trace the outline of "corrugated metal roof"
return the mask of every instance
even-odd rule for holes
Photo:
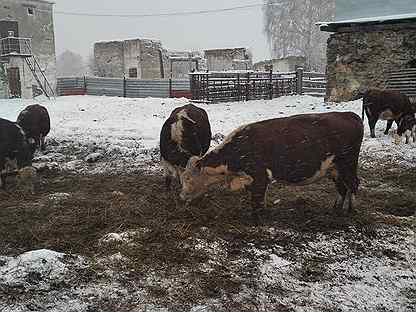
[[[371,17],[361,18],[331,22],[320,22],[316,23],[322,31],[327,31],[332,32],[336,30],[341,27],[348,27],[353,25],[368,24],[375,24],[400,23],[408,21],[416,21],[416,13],[410,13],[408,14],[403,14],[383,16]]]

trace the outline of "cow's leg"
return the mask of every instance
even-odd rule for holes
[[[344,183],[343,182],[340,178],[337,178],[335,181],[336,188],[338,192],[337,198],[334,204],[333,208],[334,212],[335,212],[339,214],[342,210],[343,205],[345,200],[345,195],[346,197],[347,190]]]
[[[40,140],[39,138],[40,144],[40,149],[41,151],[45,151],[45,138],[41,133],[40,136]]]
[[[256,175],[256,179],[253,182],[249,187],[248,190],[249,190],[251,194],[252,214],[253,218],[257,221],[259,220],[259,212],[263,209],[265,208],[265,201],[267,186],[268,185],[266,175],[264,174],[258,174],[260,175]]]
[[[165,186],[167,190],[170,190],[171,188],[172,181],[173,179],[171,175],[166,175],[165,178]]]
[[[8,175],[2,172],[0,172],[0,189],[4,190],[5,192],[6,188],[6,176]]]
[[[388,135],[389,131],[392,126],[394,120],[387,120],[387,124],[386,129],[384,133],[386,135]]]
[[[375,126],[377,122],[377,119],[373,118],[369,118],[369,123],[370,133],[372,138],[375,138]]]
[[[336,205],[337,211],[343,210],[343,211],[347,210],[350,214],[353,208],[352,205],[352,194],[356,193],[358,189],[359,181],[357,176],[358,158],[359,151],[357,151],[356,154],[352,153],[346,159],[340,160],[336,163],[337,173],[338,171],[338,177],[336,183],[337,189],[340,194],[342,198],[342,202],[337,200]]]

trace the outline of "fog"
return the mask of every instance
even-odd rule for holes
[[[263,15],[261,6],[232,11],[186,16],[152,17],[141,18],[99,17],[75,16],[60,14],[59,12],[91,13],[96,14],[149,14],[217,9],[254,4],[261,4],[262,0],[163,0],[121,0],[117,1],[107,0],[56,0],[54,10],[56,42],[56,48],[58,55],[67,49],[86,57],[92,53],[94,42],[118,39],[139,38],[160,39],[164,47],[170,50],[200,50],[216,48],[239,47],[248,47],[252,52],[254,61],[270,58],[269,50],[266,37],[263,32]]]

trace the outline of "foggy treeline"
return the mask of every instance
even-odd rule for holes
[[[66,50],[57,57],[57,77],[78,77],[86,75],[94,75],[94,60],[92,55],[86,60],[80,55],[71,51]]]
[[[302,56],[306,57],[307,65],[309,70],[324,71],[326,63],[326,42],[328,38],[328,33],[320,31],[316,23],[322,21],[332,21],[335,14],[335,0],[265,0],[264,12],[265,32],[269,42],[273,59],[290,56]]]

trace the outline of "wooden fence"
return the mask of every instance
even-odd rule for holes
[[[386,81],[385,85],[385,89],[398,91],[408,96],[412,102],[416,102],[416,68],[407,68],[409,69],[404,69],[390,72]]]
[[[261,72],[217,72],[195,73],[190,73],[190,79],[192,98],[195,101],[199,101],[211,103],[219,102],[242,101],[261,99],[270,99],[284,95],[302,94],[302,68],[297,71],[285,73]]]
[[[325,73],[311,72],[303,72],[302,82],[303,86],[302,90],[303,94],[320,97],[324,97],[326,93],[326,77]]]

